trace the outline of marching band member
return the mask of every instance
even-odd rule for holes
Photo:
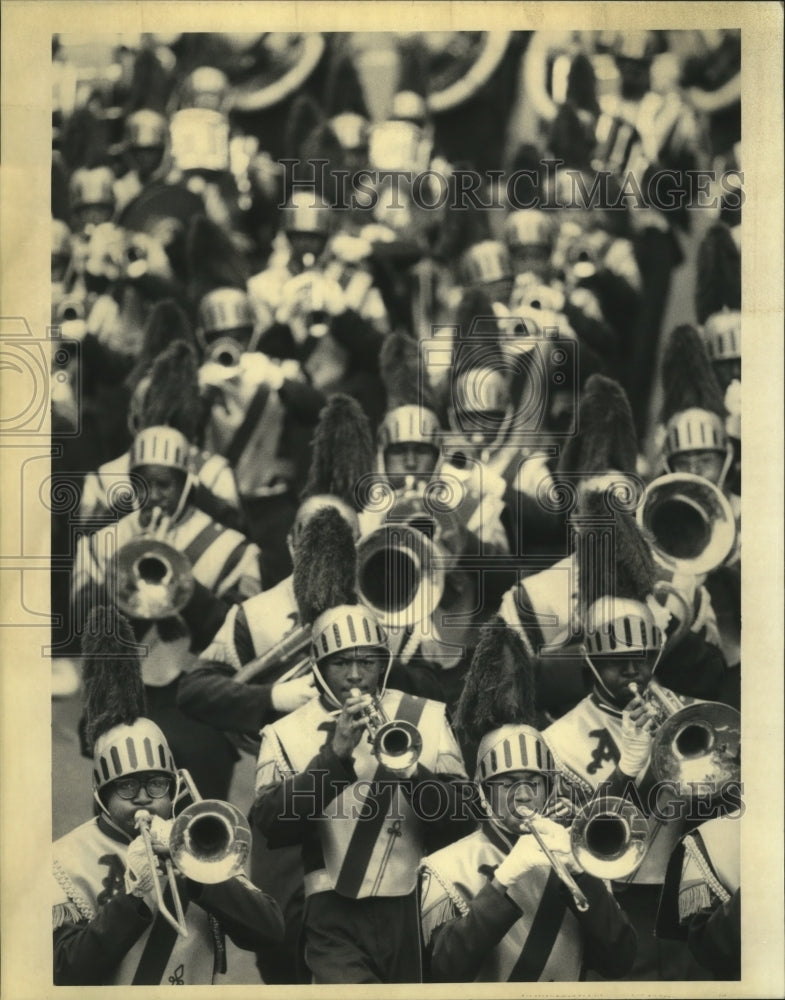
[[[225,458],[198,448],[202,419],[195,353],[187,340],[173,340],[155,359],[148,373],[140,378],[133,392],[129,414],[129,429],[133,435],[147,426],[170,426],[180,431],[190,441],[189,458],[193,484],[193,502],[196,507],[226,526],[239,530],[241,525],[237,488],[232,470]],[[83,521],[99,520],[119,514],[124,503],[126,508],[136,491],[130,477],[130,450],[86,475],[78,514]],[[157,304],[146,332],[161,322],[184,316],[172,301]]]
[[[212,984],[217,973],[226,972],[226,934],[240,949],[275,948],[283,937],[281,910],[271,898],[253,886],[242,872],[214,884],[204,884],[178,873],[174,881],[183,903],[186,937],[172,931],[159,910],[155,883],[159,880],[164,901],[171,909],[173,903],[159,864],[169,852],[174,802],[182,782],[163,732],[145,715],[144,696],[133,633],[122,617],[96,607],[83,636],[84,675],[90,751],[92,756],[95,816],[56,841],[53,850],[53,923],[54,985],[108,986],[174,984]],[[156,863],[152,866],[136,820],[143,810],[150,818],[150,839]]]
[[[623,794],[633,781],[649,818],[649,849],[640,865],[624,883],[616,883],[616,893],[638,932],[639,952],[630,979],[687,979],[690,959],[684,948],[670,948],[652,938],[656,905],[670,852],[684,825],[683,811],[667,812],[675,792],[656,787],[650,760],[654,722],[643,696],[662,654],[665,614],[652,595],[655,579],[653,560],[642,534],[629,514],[617,510],[614,516],[601,493],[586,496],[580,512],[585,519],[578,548],[579,620],[583,637],[582,654],[594,681],[591,693],[542,732],[560,771],[570,784],[591,796],[598,788],[611,795]],[[599,561],[602,531],[613,530],[613,550],[605,564]],[[680,708],[693,699],[681,699],[665,688],[665,694]]]
[[[696,312],[702,335],[727,411],[726,430],[734,451],[734,460],[728,474],[728,490],[739,497],[741,490],[741,260],[739,250],[728,227],[719,222],[709,229],[699,246],[695,292]]]
[[[672,332],[663,360],[662,375],[664,394],[661,417],[664,434],[662,449],[663,463],[668,472],[698,474],[722,489],[732,457],[725,427],[726,413],[721,392],[711,367],[704,343],[696,330],[688,325],[681,325]]]
[[[263,331],[273,325],[278,310],[282,304],[282,290],[288,279],[318,265],[324,256],[332,228],[330,205],[315,191],[296,190],[281,213],[279,247],[273,254],[267,268],[248,279],[247,288],[254,309],[259,327]]]
[[[456,728],[470,743],[476,761],[475,776],[481,822],[477,831],[425,858],[421,870],[421,909],[428,981],[457,982],[579,981],[588,966],[607,978],[619,977],[630,969],[635,953],[635,932],[602,880],[584,873],[573,856],[568,831],[556,821],[567,805],[560,800],[556,765],[545,741],[530,723],[536,719],[536,663],[513,633],[498,620],[482,633],[456,713]],[[581,911],[523,820],[535,825],[542,840],[571,874],[590,908]]]
[[[264,730],[257,768],[256,798],[252,812],[253,824],[265,835],[271,848],[300,843],[305,874],[304,961],[309,979],[317,984],[359,982],[419,982],[421,977],[416,882],[417,867],[428,839],[459,836],[455,781],[466,777],[459,749],[440,704],[400,693],[386,686],[391,659],[385,633],[371,613],[345,593],[349,603],[324,605],[325,590],[306,581],[298,595],[302,621],[313,621],[311,653],[319,697]],[[404,760],[373,756],[368,738],[368,713],[379,703],[389,719],[403,720],[418,730],[423,745]]]
[[[300,625],[292,574],[271,588],[230,609],[221,627],[206,650],[202,652],[199,665],[184,678],[180,688],[179,703],[185,712],[228,731],[255,738],[273,714],[291,711],[313,695],[313,686],[309,677],[296,677],[283,684],[268,683],[266,678],[252,684],[239,684],[232,678],[240,669],[279,645],[289,633],[295,633]],[[298,546],[306,527],[313,517],[328,507],[334,508],[347,524],[356,541],[359,536],[355,490],[359,481],[370,471],[372,459],[371,437],[367,419],[356,401],[340,394],[332,397],[322,413],[314,440],[311,468],[302,501],[286,541],[293,563]],[[268,673],[268,678],[276,679],[302,658],[302,642],[297,649],[281,657]]]

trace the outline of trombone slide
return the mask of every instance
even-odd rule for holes
[[[160,913],[181,936],[188,937],[183,908],[175,878],[174,867],[170,859],[166,858],[164,864],[166,876],[173,900],[176,913],[174,914],[167,908],[156,872],[157,868],[157,860],[152,844],[150,832],[151,814],[146,810],[137,810],[134,819],[135,824],[139,830],[144,843],[148,861],[154,876],[154,891],[157,905]]]
[[[521,832],[532,834],[554,870],[570,892],[579,911],[584,912],[589,909],[588,901],[564,863],[549,849],[531,821],[523,817],[521,824]]]

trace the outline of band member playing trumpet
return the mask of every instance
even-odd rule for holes
[[[602,879],[584,873],[572,854],[568,830],[546,815],[555,803],[556,777],[554,761],[542,737],[531,726],[507,724],[486,734],[479,746],[476,779],[488,815],[478,831],[424,859],[422,870],[422,922],[427,958],[427,979],[440,982],[467,982],[578,981],[587,966],[606,978],[622,977],[630,968],[635,957],[635,931]],[[564,871],[575,891],[572,896],[557,871]]]
[[[320,696],[264,730],[257,768],[256,800],[251,815],[254,825],[267,836],[270,848],[300,843],[305,874],[305,910],[303,919],[304,979],[317,983],[417,982],[421,980],[417,894],[417,868],[430,840],[454,838],[462,833],[455,780],[466,777],[460,751],[446,719],[444,705],[391,690],[385,686],[391,660],[385,633],[367,608],[353,603],[318,608],[300,600],[303,620],[313,620],[311,653]]]
[[[83,642],[89,739],[93,755],[93,790],[97,815],[55,842],[53,865],[53,911],[54,985],[102,985],[213,984],[215,974],[226,971],[225,933],[240,949],[274,948],[283,936],[283,921],[277,904],[240,873],[208,885],[177,873],[174,878],[187,935],[173,932],[164,918],[158,900],[172,908],[171,888],[155,884],[163,878],[158,865],[170,854],[173,804],[181,780],[164,734],[144,713],[144,695],[132,630],[122,618],[100,607],[91,617]],[[139,827],[148,825],[153,864]]]

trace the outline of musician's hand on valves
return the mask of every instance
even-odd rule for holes
[[[636,778],[648,761],[651,751],[653,730],[657,727],[649,707],[637,691],[622,713],[622,729],[619,768],[622,773],[632,778]]]
[[[282,713],[290,713],[312,699],[318,694],[313,676],[309,674],[286,682],[274,684],[271,690],[271,696],[272,706],[275,711]]]
[[[368,694],[359,693],[348,696],[337,718],[336,727],[332,742],[333,750],[339,758],[348,759],[359,742],[366,729],[366,724],[364,713],[372,706],[372,697]]]

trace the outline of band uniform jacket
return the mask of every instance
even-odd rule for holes
[[[189,985],[212,984],[215,972],[226,971],[224,931],[240,948],[249,949],[275,945],[283,938],[283,921],[277,904],[241,874],[217,885],[201,885],[179,876],[177,880],[189,936],[180,936],[160,914],[156,903],[124,893],[124,875],[128,843],[100,818],[92,818],[55,842],[53,853],[53,882],[54,985]],[[167,885],[163,898],[168,908],[174,913],[171,892]]]
[[[355,748],[351,763],[339,759],[326,741],[336,722],[319,697],[264,729],[257,768],[254,820],[273,847],[298,842],[302,844],[306,896],[330,890],[354,900],[371,896],[405,896],[416,888],[418,867],[425,850],[425,823],[416,817],[412,803],[420,790],[420,813],[462,831],[453,814],[458,805],[450,794],[451,779],[467,780],[460,750],[445,716],[445,705],[388,689],[380,701],[389,719],[405,718],[419,729],[424,743],[415,774],[409,782],[386,781],[365,735]]]
[[[510,851],[516,839],[487,820],[476,832],[424,859],[421,880],[422,931],[431,981],[521,982],[526,981],[579,981],[586,966],[611,979],[627,972],[635,955],[635,934],[626,917],[601,880],[585,874],[574,876],[590,905],[585,914],[578,911],[570,894],[548,863],[532,870],[503,894],[492,885],[493,873]]]

